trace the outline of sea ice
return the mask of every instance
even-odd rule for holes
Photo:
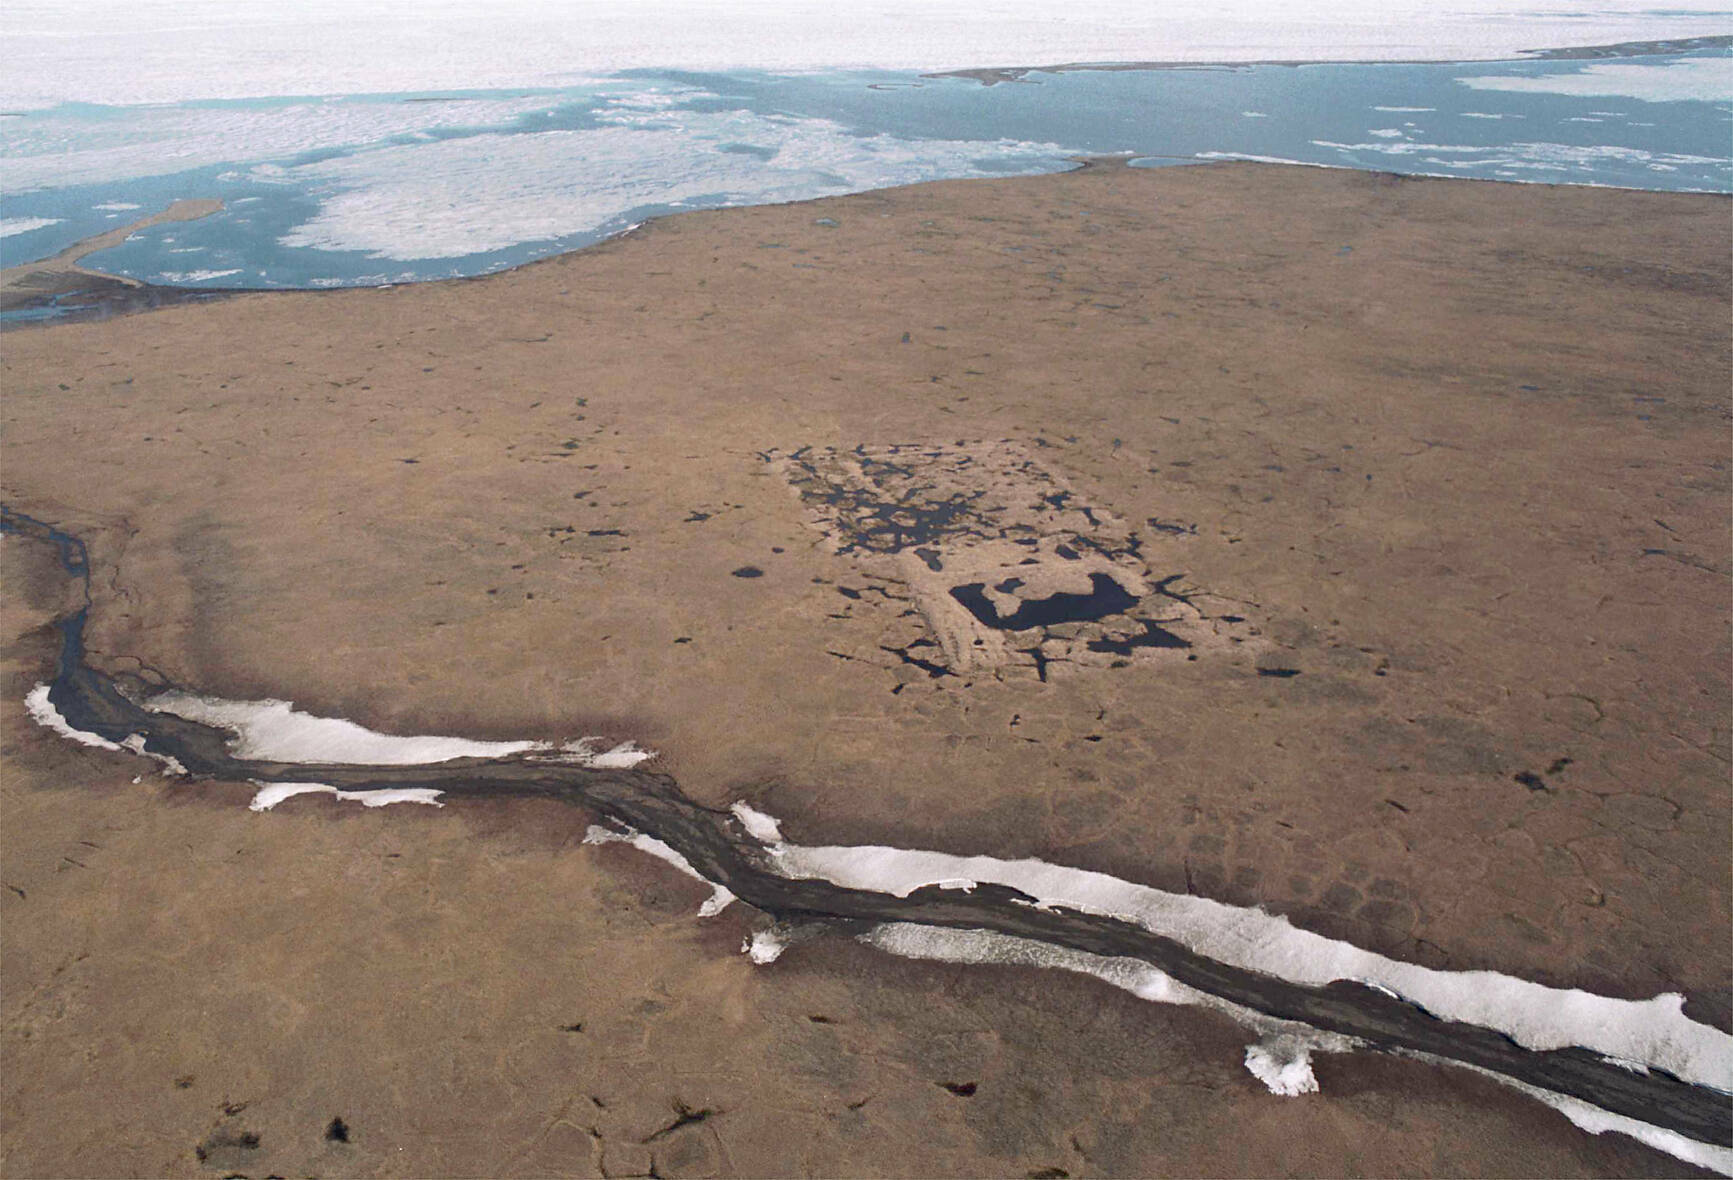
[[[0,107],[21,111],[71,100],[103,104],[167,103],[195,99],[492,89],[568,85],[587,76],[629,69],[935,69],[1123,61],[1455,60],[1509,58],[1531,49],[1721,34],[1727,30],[1721,0],[1674,0],[1663,10],[1649,0],[1534,0],[1519,10],[1468,0],[1231,0],[1206,5],[1107,0],[1060,12],[1049,0],[1005,0],[989,5],[953,0],[862,0],[841,21],[831,0],[790,0],[745,4],[727,0],[495,0],[292,0],[274,4],[236,4],[231,0],[10,0],[0,11],[8,68],[0,79]]]
[[[1556,94],[1578,97],[1621,97],[1653,102],[1688,101],[1733,102],[1733,59],[1712,56],[1659,64],[1634,62],[1590,63],[1573,73],[1548,73],[1535,76],[1495,75],[1457,78],[1458,83],[1477,90]]]
[[[292,168],[293,180],[331,191],[315,215],[281,237],[283,246],[363,251],[374,257],[405,261],[470,255],[599,230],[643,207],[717,198],[753,204],[804,199],[934,179],[988,175],[976,162],[1023,164],[1031,171],[1060,166],[1068,153],[1061,145],[1015,141],[908,140],[886,134],[862,136],[831,120],[759,114],[742,110],[669,109],[648,93],[600,112],[601,127],[520,134],[486,134],[367,150]]]
[[[226,162],[249,162],[382,142],[394,137],[432,128],[500,126],[551,104],[547,96],[505,96],[432,103],[410,103],[373,99],[246,106],[149,107],[107,112],[95,119],[86,110],[45,111],[5,122],[0,142],[4,145],[5,189],[10,196],[39,189],[167,175]],[[112,212],[136,210],[139,204],[113,200],[92,208]]]
[[[65,219],[57,218],[24,217],[0,218],[0,239],[59,224]]]
[[[164,281],[175,284],[197,284],[242,273],[240,268],[221,270],[199,270],[184,272],[162,272],[160,278]]]
[[[1590,168],[1598,161],[1617,161],[1634,164],[1703,165],[1725,164],[1724,160],[1696,155],[1648,151],[1619,145],[1576,145],[1547,142],[1521,142],[1498,145],[1433,144],[1410,141],[1385,141],[1356,143],[1312,140],[1314,146],[1344,153],[1370,153],[1392,156],[1458,155],[1482,157],[1464,166],[1543,167],[1551,169]]]

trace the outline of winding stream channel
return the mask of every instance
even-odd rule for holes
[[[739,900],[775,922],[748,945],[755,961],[769,962],[789,933],[832,932],[913,957],[1032,963],[1089,972],[1152,999],[1206,1004],[1228,1011],[1262,1038],[1247,1051],[1247,1066],[1279,1094],[1313,1089],[1308,1053],[1360,1049],[1418,1056],[1484,1071],[1555,1106],[1588,1131],[1620,1130],[1693,1163],[1733,1174],[1733,1037],[1684,1016],[1679,995],[1627,1001],[1546,987],[1490,972],[1432,972],[1292,928],[1285,919],[1050,864],[883,848],[807,848],[783,842],[774,820],[742,805],[718,810],[692,802],[672,777],[639,766],[645,756],[628,745],[598,756],[583,746],[507,743],[500,752],[456,739],[398,739],[291,712],[282,702],[220,702],[178,691],[142,696],[86,662],[82,634],[91,606],[89,557],[83,541],[51,525],[0,506],[0,531],[54,546],[65,574],[83,584],[83,605],[56,622],[60,644],[53,680],[30,695],[33,716],[77,741],[154,757],[174,774],[260,785],[255,810],[309,789],[369,803],[545,796],[585,810],[600,821],[590,840],[627,840],[707,882],[715,891],[703,914]],[[282,739],[283,721],[298,719],[384,742],[431,742],[423,755],[364,754],[352,761],[316,760],[320,746]],[[277,741],[255,732],[266,713],[277,721]]]

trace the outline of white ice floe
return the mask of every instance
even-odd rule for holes
[[[1600,62],[1588,64],[1573,73],[1549,73],[1533,76],[1498,75],[1462,77],[1455,81],[1476,90],[1558,94],[1579,97],[1621,97],[1653,102],[1684,101],[1733,101],[1733,59],[1715,57],[1690,59],[1668,63]]]
[[[420,103],[358,99],[332,103],[312,101],[264,106],[143,107],[93,119],[79,111],[46,111],[6,122],[0,133],[8,193],[21,193],[38,189],[167,175],[222,163],[256,161],[380,142],[398,136],[447,127],[496,127],[551,104],[548,97],[492,96],[448,102]],[[139,208],[135,203],[111,202],[94,208],[118,212]]]
[[[1230,151],[1209,150],[1194,153],[1194,158],[1201,160],[1235,161],[1278,164],[1294,166],[1325,168],[1336,167],[1331,165],[1282,157]],[[1139,160],[1135,159],[1129,162],[1132,167],[1141,166]]]
[[[122,746],[97,734],[74,728],[51,702],[49,696],[51,685],[44,683],[39,684],[28,693],[25,699],[26,710],[33,720],[67,738],[84,745],[114,751],[123,751]]]
[[[162,272],[157,278],[164,282],[183,285],[201,283],[242,273],[240,268],[219,270],[197,270],[185,272]]]
[[[1517,8],[1471,0],[1225,0],[1207,5],[1105,0],[1067,9],[1046,0],[861,0],[841,20],[833,0],[585,0],[293,0],[272,4],[211,0],[10,0],[0,11],[8,67],[0,77],[0,106],[16,111],[66,101],[116,104],[171,102],[198,99],[567,85],[575,76],[636,68],[693,70],[883,68],[946,69],[1087,61],[1452,60],[1504,58],[1548,46],[1605,44],[1725,33],[1722,0],[1673,0],[1662,10],[1651,0],[1532,0]]]
[[[1283,917],[1031,859],[1017,861],[875,846],[811,846],[771,843],[772,864],[792,878],[821,878],[839,885],[904,896],[926,885],[961,880],[1006,885],[1029,895],[1042,907],[1060,906],[1119,917],[1170,938],[1211,959],[1314,987],[1346,979],[1381,987],[1441,1018],[1497,1028],[1525,1047],[1538,1050],[1576,1046],[1667,1070],[1688,1081],[1733,1092],[1733,1036],[1684,1016],[1681,995],[1669,993],[1640,1001],[1614,999],[1574,989],[1552,988],[1492,971],[1447,972],[1396,960],[1298,928]]]
[[[1320,1089],[1311,1064],[1312,1047],[1304,1039],[1287,1035],[1278,1035],[1267,1038],[1247,1047],[1244,1059],[1246,1068],[1273,1093],[1282,1096],[1294,1096],[1316,1092]]]
[[[57,218],[25,217],[0,218],[0,239],[44,228],[61,223],[63,219]]]
[[[1441,144],[1388,140],[1353,143],[1312,140],[1314,146],[1349,154],[1368,153],[1392,156],[1420,156],[1426,159],[1452,156],[1475,157],[1463,161],[1463,166],[1522,168],[1543,168],[1552,170],[1591,169],[1599,162],[1614,161],[1631,164],[1685,166],[1725,164],[1727,160],[1688,154],[1657,152],[1617,145],[1577,145],[1546,142],[1522,142],[1493,145]]]
[[[441,790],[428,788],[409,788],[351,791],[344,791],[323,783],[301,782],[282,782],[278,783],[256,783],[260,787],[249,804],[249,811],[262,812],[270,810],[285,800],[299,795],[316,793],[329,794],[341,801],[355,801],[371,808],[406,802],[442,807],[438,797],[442,794]]]
[[[909,140],[886,134],[863,136],[834,121],[734,110],[670,109],[647,92],[599,112],[600,127],[532,133],[494,133],[370,149],[289,169],[288,178],[329,193],[314,216],[280,237],[286,247],[362,251],[373,257],[404,261],[470,255],[601,230],[645,207],[689,202],[755,204],[808,199],[935,179],[985,176],[1010,164],[1032,171],[1066,166],[1068,151],[1062,145],[1005,140]],[[272,175],[254,168],[252,178],[267,181]]]
[[[725,887],[711,882],[695,869],[683,855],[659,839],[634,831],[618,831],[590,824],[583,839],[584,844],[597,845],[611,843],[626,843],[671,865],[685,875],[712,886],[712,895],[699,907],[699,917],[707,917],[719,913],[735,900],[735,895]]]
[[[108,202],[91,206],[96,210],[108,212],[121,212],[141,209],[139,204],[127,202]]]
[[[146,708],[233,731],[230,751],[239,758],[294,763],[344,763],[366,765],[412,765],[436,763],[461,758],[495,758],[548,749],[546,743],[529,741],[491,742],[440,736],[398,736],[381,734],[344,719],[318,717],[295,710],[291,701],[233,701],[176,691],[160,694],[143,702]]]

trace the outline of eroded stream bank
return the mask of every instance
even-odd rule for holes
[[[540,797],[570,804],[667,846],[703,878],[780,922],[856,935],[872,929],[905,925],[955,931],[982,931],[1081,954],[1148,964],[1182,985],[1254,1014],[1351,1039],[1373,1049],[1425,1055],[1463,1064],[1710,1146],[1711,1160],[1733,1136],[1733,1113],[1722,1090],[1645,1062],[1619,1061],[1585,1047],[1524,1049],[1505,1031],[1437,1017],[1398,996],[1344,979],[1313,987],[1222,961],[1125,918],[1053,903],[1003,883],[927,884],[900,895],[780,872],[776,849],[741,813],[697,805],[670,776],[631,767],[597,766],[561,750],[533,750],[495,758],[459,758],[431,764],[387,765],[240,757],[232,750],[234,732],[151,707],[138,685],[122,683],[85,662],[83,628],[89,607],[89,559],[81,540],[44,522],[4,509],[0,529],[56,546],[64,573],[84,584],[84,605],[57,622],[60,655],[45,700],[72,730],[156,758],[197,778],[277,784],[316,782],[341,791],[432,791],[455,798]]]

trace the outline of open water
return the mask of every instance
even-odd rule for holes
[[[1061,171],[1080,155],[1124,154],[1141,167],[1244,157],[1437,176],[1667,190],[1733,192],[1733,50],[1671,56],[1430,64],[1265,65],[1028,73],[990,86],[970,78],[881,71],[796,74],[630,71],[555,90],[281,98],[115,107],[72,104],[0,117],[0,260],[9,265],[46,257],[87,236],[153,213],[177,197],[222,197],[225,211],[201,221],[153,226],[84,264],[155,283],[215,289],[371,285],[486,273],[602,240],[648,218],[684,209],[795,200],[936,179]]]

